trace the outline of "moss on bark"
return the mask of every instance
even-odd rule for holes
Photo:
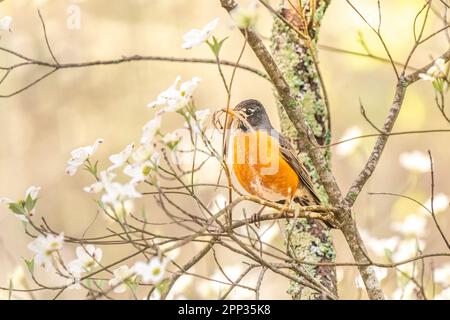
[[[314,61],[309,49],[294,31],[290,30],[286,23],[275,17],[272,33],[271,46],[273,56],[290,87],[291,92],[300,103],[315,137],[320,144],[328,144],[330,140],[330,131],[327,110],[321,91],[320,83],[317,71],[314,65]],[[318,221],[307,219],[290,220],[286,226],[286,244],[289,254],[298,259],[310,262],[335,262],[335,251],[329,229]],[[336,272],[334,267],[301,265],[300,267],[328,288],[331,292],[336,293]],[[322,295],[311,289],[292,282],[288,289],[288,293],[295,299],[324,299]],[[296,142],[298,138],[297,131],[289,119],[283,107],[279,103],[278,108],[282,133]],[[317,1],[314,20],[314,27],[307,32],[313,37],[314,49],[321,20],[330,1]],[[323,203],[328,203],[327,198],[322,186],[317,184],[318,177],[311,164],[311,160],[305,155],[301,153],[300,143],[294,143],[301,159],[310,172],[312,178],[316,185]],[[295,23],[295,11],[282,6],[280,13],[289,20]],[[330,157],[329,150],[325,150],[328,160]]]

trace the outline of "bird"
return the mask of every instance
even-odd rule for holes
[[[231,164],[231,171],[233,179],[237,181],[241,191],[268,201],[276,202],[280,204],[289,204],[294,202],[302,206],[320,205],[321,201],[308,172],[298,157],[295,150],[288,139],[276,130],[272,125],[265,108],[259,100],[249,99],[241,102],[228,112],[230,117],[226,124],[230,131],[227,155]]]

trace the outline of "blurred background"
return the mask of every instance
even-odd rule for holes
[[[81,189],[93,181],[84,171],[71,178],[64,172],[71,149],[91,144],[99,137],[105,140],[96,155],[104,169],[109,165],[108,156],[121,150],[126,144],[139,139],[142,127],[155,113],[145,106],[171,84],[178,74],[186,81],[196,75],[203,79],[195,95],[198,108],[219,109],[226,105],[226,94],[215,65],[156,62],[134,62],[128,64],[61,70],[34,87],[12,98],[0,100],[0,195],[19,200],[29,185],[42,186],[36,217],[44,216],[53,228],[79,237],[93,220],[96,212],[94,199]],[[135,0],[125,1],[7,0],[0,3],[0,16],[13,16],[12,32],[1,33],[0,46],[15,50],[27,56],[50,61],[37,12],[39,7],[46,22],[48,34],[54,53],[61,63],[109,59],[136,54],[181,57],[213,57],[206,44],[188,51],[181,48],[183,34],[193,28],[200,28],[215,17],[221,17],[215,35],[222,37],[229,36],[222,50],[222,59],[237,60],[243,39],[217,0]],[[387,262],[383,247],[390,247],[396,259],[413,256],[418,239],[424,253],[444,252],[446,247],[431,220],[416,203],[390,196],[370,196],[368,192],[388,192],[406,194],[424,203],[430,198],[430,179],[425,154],[430,149],[434,157],[436,193],[441,201],[437,219],[449,238],[450,215],[446,196],[450,194],[448,133],[392,136],[376,171],[356,203],[356,219],[376,261]],[[359,113],[359,98],[371,120],[381,127],[393,97],[396,79],[390,64],[363,57],[320,49],[320,61],[331,103],[333,142],[356,135],[375,133]],[[372,54],[386,56],[378,39],[344,0],[334,0],[327,11],[320,34],[320,44],[342,49],[365,52],[358,39],[361,32]],[[423,0],[381,0],[383,20],[382,32],[395,60],[404,62],[415,41],[412,32],[414,17],[423,5]],[[394,131],[449,129],[449,124],[445,121],[435,105],[431,82],[421,81],[410,87]],[[11,275],[17,275],[23,258],[31,258],[31,253],[26,247],[30,240],[23,232],[23,226],[3,205],[0,209],[0,286],[6,286]],[[341,145],[333,149],[333,170],[341,188],[345,191],[362,168],[374,144],[374,137]],[[269,82],[249,72],[238,70],[232,95],[232,105],[246,98],[257,98],[269,109],[271,118],[278,128],[274,96]],[[411,62],[412,66],[421,67],[448,49],[448,43],[443,33],[419,48]],[[358,282],[355,268],[338,268],[340,297],[354,299],[366,297]],[[33,66],[14,72],[0,88],[0,94],[7,94],[33,81],[48,70]],[[399,290],[407,284],[394,270],[380,274],[383,287],[390,298],[414,298],[413,289]],[[261,292],[261,299],[288,299],[286,282],[268,273]],[[185,281],[184,295],[188,298],[214,298],[215,290],[199,279]],[[425,262],[441,273],[436,293],[450,285],[450,259],[436,258]],[[337,261],[353,261],[340,232],[333,232],[337,253]],[[271,32],[271,18],[264,8],[259,8],[258,32],[267,39]],[[378,17],[376,1],[360,0],[357,5],[370,22]],[[72,5],[79,6],[81,15],[80,28],[71,29],[66,26]],[[163,127],[168,133],[184,123],[177,116],[164,118]],[[103,255],[106,262],[128,251],[126,247],[106,248]],[[425,35],[441,28],[443,23],[431,12]],[[89,230],[89,236],[103,234],[107,221],[99,219]],[[241,63],[262,69],[252,52],[247,49]],[[213,264],[198,266],[197,272],[212,277],[217,271]],[[17,62],[17,58],[1,52],[0,59],[2,66]],[[224,265],[232,272],[240,260],[223,258]],[[148,213],[157,215],[159,208],[150,200],[145,203]],[[83,298],[79,291],[66,291],[62,298]],[[283,244],[281,235],[275,232],[270,241],[279,246]],[[37,298],[51,298],[52,294],[36,293]],[[43,272],[42,279],[52,284],[52,279]],[[252,298],[243,292],[235,298]],[[213,198],[218,196],[212,192],[202,196]],[[191,254],[181,251],[180,260]],[[68,246],[68,256],[73,255],[73,247]],[[425,274],[427,282],[432,278],[429,271]],[[26,294],[16,298],[30,298]],[[226,76],[232,71],[227,67]]]

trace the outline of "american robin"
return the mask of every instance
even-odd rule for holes
[[[228,122],[231,132],[229,148],[228,152],[232,161],[232,174],[242,188],[248,193],[266,200],[281,203],[289,203],[293,201],[303,206],[320,204],[320,200],[315,190],[308,172],[298,158],[289,140],[274,129],[264,107],[259,101],[251,99],[240,102],[232,111],[232,120]]]

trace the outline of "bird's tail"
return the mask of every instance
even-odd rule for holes
[[[321,201],[315,192],[313,192],[307,188],[300,188],[302,187],[298,188],[295,194],[294,193],[293,201],[301,206],[306,206],[321,205],[322,203]],[[321,221],[329,228],[335,228],[332,224],[326,221]]]
[[[319,205],[321,204],[321,200],[320,199],[315,192],[313,192],[307,188],[302,186],[299,186],[299,187],[296,191],[293,197],[293,201],[303,206]]]

